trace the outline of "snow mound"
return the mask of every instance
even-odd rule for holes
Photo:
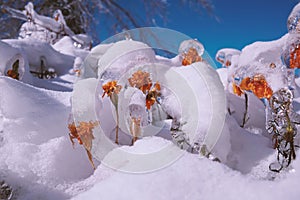
[[[6,43],[7,43],[13,47],[18,49],[25,54],[30,66],[30,70],[38,72],[41,70],[41,63],[43,60],[45,67],[45,69],[51,68],[55,69],[56,73],[59,75],[63,75],[68,73],[68,72],[73,66],[74,61],[75,57],[73,56],[67,55],[60,53],[53,48],[50,44],[29,38],[27,39],[19,40],[11,39],[7,39],[2,41]]]
[[[226,199],[240,199],[251,200],[255,198],[269,200],[278,200],[283,198],[290,199],[298,199],[299,191],[294,187],[290,187],[287,185],[296,185],[300,177],[299,171],[287,175],[286,179],[281,179],[273,181],[263,180],[258,180],[248,175],[243,175],[236,171],[231,170],[227,167],[219,163],[211,161],[205,158],[200,159],[198,155],[189,154],[185,154],[179,160],[168,167],[154,172],[140,175],[117,172],[115,172],[105,179],[94,184],[92,188],[73,198],[77,200],[82,199],[150,199],[200,199],[222,199],[226,196]],[[147,146],[151,140],[152,145],[157,142],[157,138],[153,137],[151,138],[144,138],[139,141],[140,145]],[[106,172],[103,167],[98,169],[94,172],[101,179],[100,170]],[[294,164],[298,169],[300,165],[299,160],[296,160]],[[128,147],[133,149],[137,147]]]
[[[23,199],[38,199],[42,197],[44,199],[66,199],[69,195],[61,191],[69,184],[87,177],[93,172],[87,161],[85,151],[81,148],[72,149],[68,136],[67,124],[68,114],[70,110],[70,105],[69,100],[71,92],[56,92],[36,88],[6,77],[0,77],[0,83],[1,87],[0,94],[0,167],[0,178],[6,180],[13,187],[18,198]]]

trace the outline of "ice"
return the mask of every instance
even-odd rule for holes
[[[228,67],[232,65],[234,65],[236,64],[231,62],[233,61],[232,57],[239,57],[240,53],[242,52],[236,49],[228,48],[223,48],[225,49],[220,49],[216,54],[215,59],[222,64],[223,67]]]
[[[10,68],[11,70],[13,65],[18,59],[19,61],[19,65],[18,63],[19,69],[18,71],[19,75],[19,79],[25,82],[30,83],[32,79],[30,74],[29,73],[29,68],[25,55],[20,51],[19,50],[12,47],[6,43],[1,41],[0,42],[0,52],[1,50],[0,58],[1,62],[0,69],[0,75],[7,75],[7,72]]]
[[[199,41],[192,39],[190,40],[186,40],[181,43],[179,47],[179,51],[178,49],[179,54],[187,53],[188,52],[190,48],[192,48],[196,49],[199,56],[203,56],[202,55],[204,52],[204,47]]]
[[[290,14],[287,21],[287,28],[289,33],[296,33],[298,32],[299,34],[300,29],[299,25],[300,13],[300,4],[297,4],[293,9]]]
[[[137,65],[141,65],[147,63],[153,63],[155,58],[154,51],[150,47],[143,43],[137,41],[129,40],[124,40],[115,43],[112,47],[108,49],[106,53],[101,58],[98,63],[98,76],[100,77],[105,72],[109,74],[114,74],[108,78],[115,79],[119,79],[121,76],[123,74],[131,68]]]

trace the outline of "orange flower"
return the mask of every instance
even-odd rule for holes
[[[157,102],[157,97],[160,96],[160,92],[161,88],[160,84],[157,82],[155,83],[153,89],[152,86],[153,86],[152,81],[150,78],[150,74],[148,72],[144,72],[140,70],[139,70],[133,74],[131,78],[128,79],[130,85],[139,89],[146,95],[146,108],[149,110],[154,103]]]
[[[150,109],[153,104],[157,101],[157,97],[161,95],[159,91],[161,90],[161,87],[159,83],[158,82],[153,86],[155,87],[151,89],[146,96],[146,106],[148,110]]]
[[[144,71],[139,70],[133,74],[132,73],[132,77],[128,79],[130,86],[138,88],[144,92],[142,93],[145,93],[150,90],[150,89],[152,85],[152,80],[150,78],[150,74],[148,72],[144,72]]]
[[[102,99],[105,95],[106,93],[109,98],[112,94],[113,93],[114,93],[118,94],[122,88],[122,86],[121,85],[117,85],[117,81],[112,81],[108,82],[102,86],[102,87],[104,91],[102,97]]]
[[[148,83],[150,84],[144,85],[139,88],[144,94],[148,92],[146,91],[149,91],[151,89],[152,85],[152,83]]]
[[[185,66],[189,65],[193,63],[202,61],[202,59],[200,55],[199,57],[197,50],[195,48],[191,47],[188,51],[188,52],[183,54],[183,56],[182,65]]]
[[[247,77],[242,80],[240,86],[237,86],[234,82],[233,85],[233,92],[238,95],[240,96],[245,90],[250,91],[259,98],[265,98],[269,99],[272,96],[273,92],[266,81],[265,77],[261,74],[257,74],[252,77],[254,78]]]
[[[264,76],[260,74],[255,74],[257,75],[254,75],[252,82],[249,84],[252,92],[259,98],[265,98],[269,99],[272,96],[273,92],[271,88],[268,85]]]
[[[250,90],[249,85],[251,81],[250,77],[248,77],[244,78],[241,82],[240,87],[242,90]]]

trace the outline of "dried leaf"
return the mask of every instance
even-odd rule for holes
[[[86,149],[90,151],[92,146],[92,140],[94,139],[93,132],[94,127],[98,126],[99,124],[99,122],[95,122],[89,121],[91,122],[79,122],[79,126],[75,127],[77,128],[78,137],[79,136],[81,140],[83,145]]]
[[[69,135],[71,141],[73,146],[74,146],[75,143],[74,143],[73,139],[77,139],[79,144],[82,145],[82,142],[77,132],[76,126],[74,122],[70,124],[68,124],[68,128],[70,132]]]
[[[89,160],[91,163],[94,169],[95,169],[94,163],[93,162],[91,153],[92,141],[94,138],[93,133],[93,129],[100,124],[98,123],[100,122],[95,122],[89,121],[91,122],[79,122],[79,124],[77,127],[74,122],[68,125],[68,128],[70,132],[69,135],[73,146],[74,146],[74,142],[73,139],[77,139],[79,144],[84,146],[85,150],[86,149]]]

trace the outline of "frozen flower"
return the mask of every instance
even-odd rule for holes
[[[110,96],[114,93],[118,94],[122,88],[122,86],[121,85],[117,85],[117,81],[112,81],[108,82],[102,86],[102,87],[104,91],[102,97],[102,99],[105,95],[106,93],[108,97],[112,97]]]
[[[189,65],[193,63],[202,61],[202,59],[200,55],[199,57],[197,50],[195,48],[191,47],[188,51],[188,52],[183,54],[183,56],[182,65],[185,66]]]
[[[152,80],[150,78],[150,74],[148,72],[144,72],[140,70],[139,70],[133,74],[132,73],[132,77],[128,79],[130,86],[138,88],[144,92],[142,93],[145,93],[150,90],[150,89],[152,85]]]
[[[257,74],[252,77],[254,78],[247,77],[242,80],[239,86],[237,86],[234,82],[233,85],[233,92],[239,96],[245,92],[242,91],[250,91],[259,98],[265,98],[270,99],[273,93],[272,89],[269,86],[265,78],[262,74]]]
[[[272,89],[270,88],[264,76],[260,74],[256,74],[250,82],[248,86],[249,86],[250,90],[259,98],[265,98],[270,99],[273,93]]]
[[[146,96],[146,106],[148,110],[149,110],[154,103],[157,102],[157,98],[161,95],[160,93],[161,87],[159,83],[157,83],[159,82],[155,83],[154,87],[150,90]]]
[[[18,60],[14,62],[11,70],[10,68],[7,72],[7,76],[8,76],[14,79],[19,80],[19,71],[18,73],[19,67],[19,60]]]

